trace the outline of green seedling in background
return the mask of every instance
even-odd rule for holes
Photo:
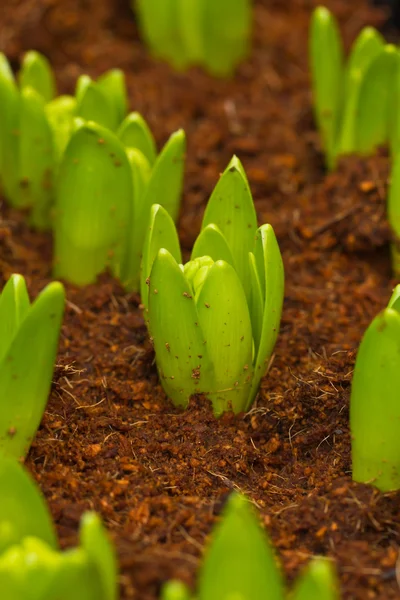
[[[98,275],[109,267],[114,275],[119,277],[126,250],[127,238],[132,217],[132,179],[131,168],[123,146],[112,132],[92,122],[88,122],[77,129],[70,139],[60,166],[56,197],[54,224],[55,247],[54,252],[54,271],[55,275],[78,285],[84,285],[95,282]]]
[[[232,409],[235,413],[247,410],[255,399],[261,380],[267,369],[278,334],[283,298],[284,279],[282,259],[272,226],[264,225],[257,230],[254,206],[243,167],[235,156],[221,177],[211,197],[204,216],[203,229],[194,247],[191,261],[184,266],[180,265],[181,255],[172,219],[159,207],[153,207],[148,234],[144,245],[141,278],[142,300],[154,345],[160,378],[166,393],[176,405],[186,407],[192,394],[204,393],[211,401],[216,415]]]
[[[246,600],[282,600],[287,597],[279,566],[269,539],[262,530],[250,504],[244,497],[234,492],[230,497],[224,510],[221,520],[212,533],[210,542],[198,575],[197,593],[193,596],[183,583],[171,580],[163,588],[161,598],[167,600],[221,600],[241,599]],[[289,597],[295,600],[339,600],[338,585],[333,567],[327,559],[317,557],[312,559],[305,571],[298,579]]]
[[[76,116],[88,121],[93,121],[115,132],[125,118],[127,111],[127,95],[124,76],[123,72],[117,69],[113,69],[104,74],[95,82],[87,75],[82,75],[77,82],[76,91],[75,95],[77,102]]]
[[[51,283],[42,291],[31,306],[23,277],[19,275],[11,275],[0,296],[0,455],[12,456],[16,458],[25,457],[38,428],[46,406],[51,384],[64,308],[65,296],[63,286],[57,282]]]
[[[312,16],[310,32],[310,59],[315,118],[320,134],[328,168],[333,170],[340,155],[351,153],[372,154],[380,144],[390,143],[394,151],[397,146],[397,116],[398,80],[400,69],[400,54],[396,47],[385,43],[381,35],[372,26],[363,29],[354,43],[348,61],[345,65],[343,48],[337,23],[332,14],[324,7],[317,7]]]
[[[399,402],[400,376],[400,286],[397,286],[388,305],[372,322],[365,333],[358,350],[352,384],[350,404],[350,422],[352,437],[352,451],[353,479],[360,482],[371,483],[383,491],[400,489],[400,456],[399,439],[400,407]]]
[[[4,598],[18,600],[110,600],[117,600],[117,573],[115,556],[99,518],[95,513],[89,512],[82,516],[80,531],[80,547],[62,552],[58,550],[53,524],[43,498],[38,489],[19,463],[14,460],[1,458],[0,463],[0,488],[2,492],[0,500],[0,585]]]
[[[200,65],[216,76],[231,76],[238,63],[244,59],[249,51],[252,13],[250,0],[196,0],[189,2],[185,0],[138,0],[132,4],[137,14],[142,35],[154,56],[166,60],[176,69],[184,69],[192,65]]]

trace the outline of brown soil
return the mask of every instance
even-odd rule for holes
[[[131,107],[141,112],[149,122],[160,145],[177,127],[184,126],[189,142],[180,235],[185,250],[189,249],[199,230],[203,209],[214,184],[234,152],[242,159],[252,187],[260,222],[272,222],[280,244],[286,268],[286,291],[281,331],[271,371],[263,382],[258,401],[249,414],[215,421],[208,407],[194,402],[184,414],[170,405],[160,387],[137,296],[125,294],[119,285],[105,275],[97,285],[80,290],[67,285],[68,303],[51,399],[27,464],[44,491],[56,523],[63,548],[76,542],[77,521],[87,507],[100,511],[119,553],[122,599],[155,600],[163,581],[175,576],[192,584],[204,544],[230,489],[240,489],[254,501],[278,551],[289,582],[314,553],[329,555],[336,560],[344,599],[400,598],[395,572],[399,540],[399,493],[381,494],[372,487],[352,483],[348,418],[349,391],[356,350],[369,320],[387,303],[393,286],[384,214],[388,161],[384,154],[369,160],[345,159],[336,173],[325,176],[311,113],[307,60],[308,23],[314,0],[260,0],[255,3],[254,51],[250,59],[241,66],[234,81],[216,81],[197,70],[178,74],[147,56],[139,40],[128,0],[11,0],[2,9],[0,45],[17,68],[22,52],[33,47],[47,54],[54,66],[61,92],[71,92],[76,77],[84,71],[94,76],[111,67],[122,67],[127,74]],[[2,207],[0,268],[3,281],[14,271],[26,275],[32,296],[51,278],[51,239],[31,232],[17,214]],[[366,0],[332,0],[326,3],[340,19],[347,44],[365,23],[382,23],[382,14],[368,8]]]

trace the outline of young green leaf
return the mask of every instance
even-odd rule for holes
[[[132,112],[123,121],[120,126],[117,134],[124,146],[140,150],[148,160],[152,167],[154,163],[157,155],[156,145],[151,131],[143,117],[137,112]]]
[[[261,226],[257,232],[254,256],[262,295],[264,304],[262,325],[261,332],[254,333],[254,338],[260,340],[254,364],[254,373],[251,391],[246,409],[251,405],[257,394],[261,379],[265,373],[278,336],[281,316],[284,292],[284,269],[281,255],[272,225],[267,224]],[[258,289],[254,293],[254,275],[252,293],[259,295]]]
[[[196,240],[191,253],[191,260],[203,256],[210,256],[214,261],[223,260],[234,267],[234,262],[231,251],[226,240],[218,226],[212,223],[210,223],[201,231]]]
[[[24,277],[18,274],[13,274],[8,280],[0,295],[0,364],[3,359],[22,321],[26,315],[30,306],[30,302],[26,286]]]
[[[372,27],[365,27],[361,32],[353,45],[346,69],[346,74],[343,112],[338,143],[336,151],[338,155],[351,153],[357,150],[355,137],[356,131],[356,114],[358,107],[360,89],[365,72],[371,63],[383,50],[385,45],[383,37]]]
[[[140,266],[142,251],[148,219],[148,207],[145,206],[143,201],[151,174],[151,168],[146,158],[139,150],[132,148],[127,148],[126,151],[132,170],[133,192],[133,213],[135,217],[131,224],[130,231],[126,239],[126,245],[125,256],[121,271],[121,278],[126,289],[133,291],[138,291],[140,278]]]
[[[302,574],[297,580],[293,594],[292,600],[339,600],[339,588],[334,568],[332,562],[328,559],[322,557],[318,557],[311,560]]]
[[[52,130],[54,142],[55,160],[57,165],[60,163],[62,156],[75,128],[74,120],[76,116],[76,111],[77,103],[74,97],[65,95],[57,97],[51,102],[46,105],[45,110],[48,121]]]
[[[203,18],[201,23],[203,36],[203,62],[211,74],[218,76],[230,76],[239,61],[247,55],[249,48],[252,14],[252,9],[249,0],[236,0],[233,8],[231,0],[220,0],[216,2],[212,0],[203,0],[202,7]]]
[[[189,590],[183,582],[175,580],[171,580],[164,584],[161,591],[161,600],[191,600],[191,595]]]
[[[250,278],[248,259],[248,252],[252,250],[254,245],[254,239],[257,227],[257,220],[253,200],[247,179],[244,173],[243,167],[238,158],[234,156],[215,187],[209,200],[203,218],[202,229],[211,224],[217,225],[225,238],[231,251],[234,262],[234,266],[241,280],[245,290],[249,290]]]
[[[162,205],[176,223],[179,213],[184,171],[186,144],[185,132],[181,129],[171,135],[169,139],[159,154],[154,164],[149,182],[143,202],[148,211],[153,204],[157,203]]]
[[[157,358],[157,365],[164,390],[171,400],[178,406],[186,407],[191,396],[205,389],[212,379],[212,366],[208,357],[207,345],[200,327],[192,290],[180,267],[170,253],[164,249],[160,249],[156,257],[151,270],[148,301],[149,309],[149,326]]]
[[[111,69],[98,78],[97,83],[99,87],[106,97],[112,109],[115,126],[119,126],[127,114],[128,103],[125,79],[125,76],[122,70],[118,69]]]
[[[204,12],[205,4],[204,0],[191,0],[191,3],[186,0],[177,0],[176,4],[177,8],[176,10],[178,22],[178,27],[185,54],[189,63],[201,63],[204,55]]]
[[[234,268],[226,262],[218,260],[208,271],[200,292],[196,298],[196,303],[199,325],[203,334],[208,354],[214,369],[215,377],[210,388],[204,388],[203,382],[203,390],[211,401],[216,416],[220,416],[223,412],[231,410],[236,413],[243,411],[246,406],[251,387],[252,373],[252,349],[253,343],[250,317],[245,294],[240,280]]]
[[[3,454],[17,458],[26,456],[45,409],[51,384],[65,302],[65,294],[63,286],[57,282],[52,282],[42,291],[33,303],[19,327],[0,365],[0,397],[2,404],[0,415],[0,449]]]
[[[140,276],[141,280],[140,290],[142,302],[145,308],[145,313],[148,308],[148,296],[149,292],[148,283],[153,263],[160,249],[163,248],[169,252],[179,265],[182,260],[178,234],[172,218],[161,205],[156,204],[151,207],[149,223],[143,248],[143,254],[141,264],[141,272]]]
[[[100,519],[96,513],[92,512],[86,512],[82,517],[80,529],[80,540],[82,548],[86,551],[89,560],[96,572],[96,577],[101,583],[102,591],[101,598],[105,600],[116,600],[117,596],[117,567],[115,553],[108,539]]]
[[[315,119],[322,138],[322,143],[325,153],[328,168],[332,169],[335,164],[336,146],[336,138],[339,128],[344,78],[343,68],[343,49],[341,39],[336,20],[326,7],[318,6],[312,14],[310,37],[310,59]]]
[[[394,289],[391,297],[388,304],[388,308],[392,308],[396,310],[396,311],[400,313],[400,284],[398,284]]]
[[[121,276],[121,263],[125,256],[126,248],[126,236],[129,230],[132,217],[132,200],[133,188],[131,168],[123,146],[112,132],[94,123],[90,122],[78,128],[72,136],[64,155],[59,171],[54,230],[55,238],[55,258],[54,271],[56,275],[78,285],[84,285],[94,282],[97,276],[109,266],[116,277]]]
[[[76,95],[77,104],[76,111],[76,115],[86,121],[92,121],[108,129],[112,130],[117,128],[118,124],[116,120],[114,111],[105,92],[100,87],[97,83],[80,78],[83,83],[78,83]]]
[[[19,74],[19,82],[21,90],[26,87],[30,87],[35,90],[41,96],[46,104],[54,99],[56,92],[55,79],[49,62],[46,57],[38,52],[32,50],[27,52],[24,56]]]
[[[250,600],[260,600],[264,598],[270,598],[276,600],[283,600],[284,595],[282,581],[272,548],[265,534],[261,529],[248,501],[244,497],[234,493],[230,496],[221,521],[212,534],[211,543],[206,553],[199,575],[199,600],[227,600],[235,598]]]
[[[19,462],[14,459],[6,458],[2,456],[0,460],[0,489],[8,491],[0,495],[0,555],[11,545],[19,543],[27,536],[34,536],[41,539],[55,549],[57,544],[53,525],[50,514],[40,490]]]
[[[393,107],[391,98],[393,86],[399,68],[400,54],[396,46],[388,44],[370,63],[366,70],[359,89],[355,126],[355,141],[356,151],[362,154],[372,154],[379,145],[387,143],[390,138],[390,127],[391,117],[390,113]]]
[[[154,0],[150,2],[147,0],[137,0],[134,6],[137,12],[141,31],[154,56],[169,60],[178,70],[186,67],[188,62],[179,27],[177,26],[178,20],[178,14],[176,2],[167,2],[164,0]]]
[[[400,387],[400,314],[394,308],[386,308],[372,322],[364,335],[358,351],[353,378],[350,403],[350,424],[352,436],[352,449],[353,479],[360,482],[371,483],[383,491],[396,490],[400,488],[400,456],[398,438],[400,415],[400,406],[398,400],[398,391]]]
[[[265,290],[262,289],[254,253],[250,252],[249,254],[250,272],[250,300],[249,305],[252,328],[254,347],[254,355],[256,358],[260,343],[262,330],[264,311],[264,300]]]
[[[19,102],[19,94],[11,68],[4,54],[0,52],[0,103],[1,109],[0,132],[0,183],[7,197],[13,194],[16,176],[17,144],[17,139],[16,132],[18,128]]]
[[[50,210],[54,192],[52,178],[55,161],[52,132],[46,116],[44,101],[40,95],[30,87],[26,87],[21,91],[20,106],[18,142],[18,178],[15,182],[14,194],[8,198],[13,206],[24,208],[31,207],[30,221],[33,226],[39,229],[45,229],[50,227]]]

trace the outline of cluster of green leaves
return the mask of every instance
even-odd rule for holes
[[[365,333],[358,351],[352,383],[350,406],[350,422],[352,437],[352,449],[353,479],[360,482],[371,483],[383,491],[396,490],[400,489],[400,447],[399,443],[400,427],[400,405],[399,401],[400,379],[400,285],[397,285],[387,306],[372,322]]]
[[[151,205],[156,201],[165,206],[175,220],[178,216],[184,167],[185,135],[181,129],[172,135],[158,156],[153,137],[144,119],[137,113],[127,114],[127,97],[124,76],[120,70],[111,70],[95,81],[84,74],[78,79],[74,96],[55,96],[54,76],[46,58],[33,50],[24,56],[17,83],[5,56],[0,53],[0,103],[2,107],[2,119],[0,125],[0,182],[8,202],[15,207],[30,210],[30,224],[39,229],[53,228],[55,239],[54,274],[78,285],[95,282],[97,275],[108,268],[130,289],[138,289],[140,257]]]
[[[143,36],[153,54],[169,62],[177,69],[184,69],[193,64],[200,65],[216,76],[230,76],[237,64],[248,54],[250,38],[252,13],[250,0],[136,0],[133,4],[138,17]]]
[[[161,600],[282,600],[287,597],[279,566],[268,538],[262,530],[248,501],[241,495],[234,493],[230,497],[224,510],[222,518],[212,534],[210,545],[204,559],[199,573],[197,591],[194,597],[181,581],[169,581],[162,590]],[[332,562],[324,557],[317,557],[312,559],[303,573],[295,583],[290,595],[291,600],[339,600],[338,586]]]
[[[193,247],[190,261],[183,266],[178,236],[172,219],[160,205],[152,206],[150,226],[144,245],[141,278],[141,296],[154,345],[158,369],[163,388],[175,405],[186,407],[192,394],[203,394],[211,401],[216,415],[232,409],[235,413],[248,410],[255,398],[262,378],[267,369],[278,334],[284,293],[284,275],[282,259],[272,225],[257,226],[256,212],[247,179],[240,161],[234,157],[220,178],[209,200],[204,216],[201,231]]]
[[[398,48],[391,44],[386,44],[381,35],[372,26],[363,29],[352,46],[350,56],[345,64],[342,42],[337,23],[333,15],[324,7],[317,7],[313,13],[310,32],[310,58],[315,117],[321,136],[328,169],[334,169],[338,156],[351,153],[370,154],[380,145],[390,143],[393,151],[399,149],[400,123],[397,107],[399,95],[400,69],[400,54]]]
[[[106,600],[117,600],[117,571],[115,555],[98,516],[92,512],[88,512],[83,515],[80,528],[80,547],[61,552],[58,548],[52,520],[41,493],[20,464],[13,459],[1,458],[0,463],[0,487],[2,491],[0,501],[0,585],[2,597],[11,600]]]
[[[60,283],[54,282],[48,285],[31,305],[24,278],[20,275],[15,274],[10,277],[0,296],[0,456],[25,457],[42,418],[50,390],[65,302],[64,288]]]

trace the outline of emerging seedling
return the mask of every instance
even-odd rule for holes
[[[176,581],[167,582],[162,593],[162,600],[189,600],[193,598],[200,600],[229,600],[234,598],[250,600],[282,600],[287,597],[279,567],[269,540],[261,528],[248,500],[235,492],[230,497],[224,510],[220,523],[215,527],[199,573],[196,596],[192,596],[186,586]],[[338,600],[338,586],[332,564],[326,559],[317,557],[312,559],[304,573],[299,578],[290,597],[294,600]]]
[[[363,29],[354,43],[348,61],[345,65],[342,43],[337,23],[332,14],[324,7],[316,7],[312,17],[310,32],[310,59],[315,119],[320,132],[328,169],[334,169],[338,156],[349,153],[370,154],[380,145],[390,142],[393,150],[398,147],[399,127],[397,115],[398,81],[400,69],[400,52],[395,46],[385,43],[381,35],[372,26]]]
[[[57,282],[50,283],[30,306],[24,278],[19,275],[11,275],[0,296],[0,454],[18,458],[25,457],[42,418],[50,389],[59,336],[64,309],[65,297],[63,286]]]
[[[254,207],[246,177],[239,161],[234,157],[215,188],[205,212],[202,231],[193,248],[192,260],[183,266],[176,232],[171,218],[157,205],[152,210],[149,230],[144,247],[141,278],[142,299],[156,354],[156,361],[164,390],[176,405],[185,407],[193,394],[203,393],[211,400],[216,416],[230,409],[236,413],[247,410],[254,400],[262,377],[266,371],[278,334],[283,297],[283,265],[278,245],[272,227],[264,224],[257,231]]]
[[[399,437],[400,407],[399,403],[400,373],[400,284],[394,291],[388,305],[372,322],[365,333],[358,350],[352,384],[350,404],[350,422],[352,437],[352,449],[353,479],[360,482],[371,483],[383,491],[400,489],[400,458]]]
[[[0,579],[2,594],[8,599],[53,600],[117,600],[117,573],[115,556],[99,518],[95,513],[87,512],[82,517],[80,531],[80,546],[63,552],[58,550],[51,518],[40,492],[20,465],[15,461],[2,458],[0,462],[1,513],[0,520]]]
[[[193,64],[199,64],[216,76],[230,76],[237,64],[248,54],[251,25],[251,0],[197,0],[175,2],[175,0],[137,0],[134,7],[137,12],[143,36],[154,55],[168,61],[177,69],[184,69]]]

